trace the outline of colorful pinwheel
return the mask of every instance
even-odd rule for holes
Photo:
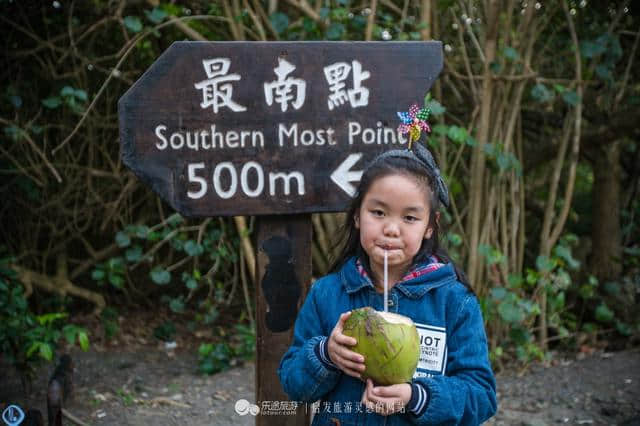
[[[426,120],[429,118],[430,112],[429,108],[424,108],[420,109],[417,104],[414,104],[410,107],[409,112],[398,112],[397,114],[402,122],[397,129],[403,134],[409,134],[409,142],[408,149],[410,150],[413,142],[419,140],[422,130],[428,133],[432,131]]]

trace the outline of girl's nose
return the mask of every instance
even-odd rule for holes
[[[399,234],[399,227],[395,221],[387,221],[385,224],[383,229],[384,235],[389,236],[398,236]]]

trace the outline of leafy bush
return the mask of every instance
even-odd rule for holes
[[[252,327],[241,324],[236,324],[233,335],[226,341],[219,343],[203,343],[199,348],[199,371],[204,374],[214,374],[227,369],[237,364],[237,362],[253,358],[255,352],[256,338],[255,331]]]
[[[66,313],[62,312],[35,315],[29,308],[22,284],[17,279],[17,273],[9,267],[11,259],[3,256],[0,260],[0,325],[0,354],[19,371],[26,392],[30,392],[30,383],[36,367],[41,361],[52,361],[59,342],[63,336],[69,344],[78,343],[83,350],[87,350],[89,346],[88,332],[83,328],[72,324],[65,324]]]

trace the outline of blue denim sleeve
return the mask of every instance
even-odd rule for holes
[[[326,338],[326,331],[322,329],[321,311],[317,303],[318,283],[315,283],[312,287],[303,305],[298,314],[295,324],[293,342],[281,360],[278,370],[278,375],[284,391],[293,400],[305,402],[313,402],[321,398],[335,387],[342,374],[340,370],[330,367],[317,356],[316,347],[322,339]]]
[[[480,308],[475,296],[469,293],[462,302],[448,337],[448,350],[446,375],[414,379],[427,390],[429,397],[428,405],[420,417],[408,415],[412,422],[419,425],[477,425],[489,419],[497,411],[496,388],[495,380],[489,361],[487,340]]]

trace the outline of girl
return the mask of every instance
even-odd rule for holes
[[[344,247],[330,274],[314,283],[296,319],[293,343],[281,360],[278,373],[283,388],[292,400],[308,402],[321,401],[313,420],[313,425],[327,425],[480,424],[496,412],[495,382],[488,358],[487,341],[478,302],[465,280],[439,245],[439,204],[448,205],[448,191],[428,150],[418,143],[412,150],[392,150],[379,155],[364,171],[357,193],[348,212]],[[350,349],[357,341],[341,333],[352,309],[368,306],[383,311],[383,273],[385,250],[388,256],[388,310],[412,318],[418,330],[421,343],[420,361],[411,382],[377,387],[370,379],[363,383],[364,358]]]

